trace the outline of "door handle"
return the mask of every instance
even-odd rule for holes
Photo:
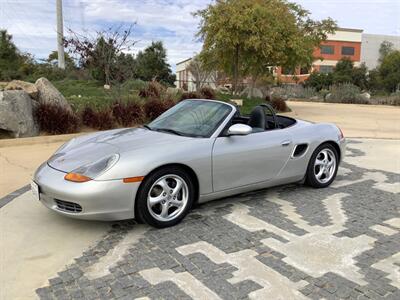
[[[285,147],[291,144],[291,141],[289,140],[285,140],[287,141],[284,141],[280,144],[284,147]]]

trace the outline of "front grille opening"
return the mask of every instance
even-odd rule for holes
[[[71,213],[78,213],[82,211],[82,207],[78,204],[77,203],[69,202],[57,199],[55,199],[55,200],[57,207],[59,210]]]
[[[307,150],[308,146],[307,144],[301,144],[297,145],[293,153],[293,157],[298,157],[302,156],[305,152]]]

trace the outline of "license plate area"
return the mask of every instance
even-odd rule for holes
[[[40,193],[39,186],[33,181],[31,181],[30,186],[31,186],[31,190],[33,195],[36,200],[40,200]]]

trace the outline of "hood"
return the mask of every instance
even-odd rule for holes
[[[98,136],[93,140],[90,141],[97,143],[106,143],[114,146],[118,148],[120,153],[122,153],[126,151],[130,151],[147,147],[158,147],[165,144],[174,143],[178,143],[186,141],[193,138],[166,133],[161,132],[153,131],[143,128],[130,128],[128,129],[124,129],[117,131],[110,132],[110,134],[106,134]]]
[[[166,144],[183,142],[193,138],[188,137],[184,137],[166,133],[157,132],[142,128],[132,128],[128,129],[113,130],[100,133],[96,133],[91,135],[79,137],[67,144],[66,147],[55,153],[48,161],[48,165],[55,169],[65,172],[71,172],[77,168],[105,157],[117,153],[121,154],[125,152],[132,151],[147,147],[159,147]]]

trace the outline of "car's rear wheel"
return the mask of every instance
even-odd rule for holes
[[[152,173],[146,177],[138,193],[136,205],[136,213],[139,219],[154,227],[161,228],[172,226],[178,223],[184,218],[191,208],[194,200],[194,186],[191,178],[183,169],[176,167],[166,167]]]
[[[336,176],[338,168],[338,154],[335,148],[330,144],[326,143],[319,146],[314,152],[310,160],[307,171],[306,178],[306,183],[311,186],[317,188],[321,188],[329,186],[334,180]]]

